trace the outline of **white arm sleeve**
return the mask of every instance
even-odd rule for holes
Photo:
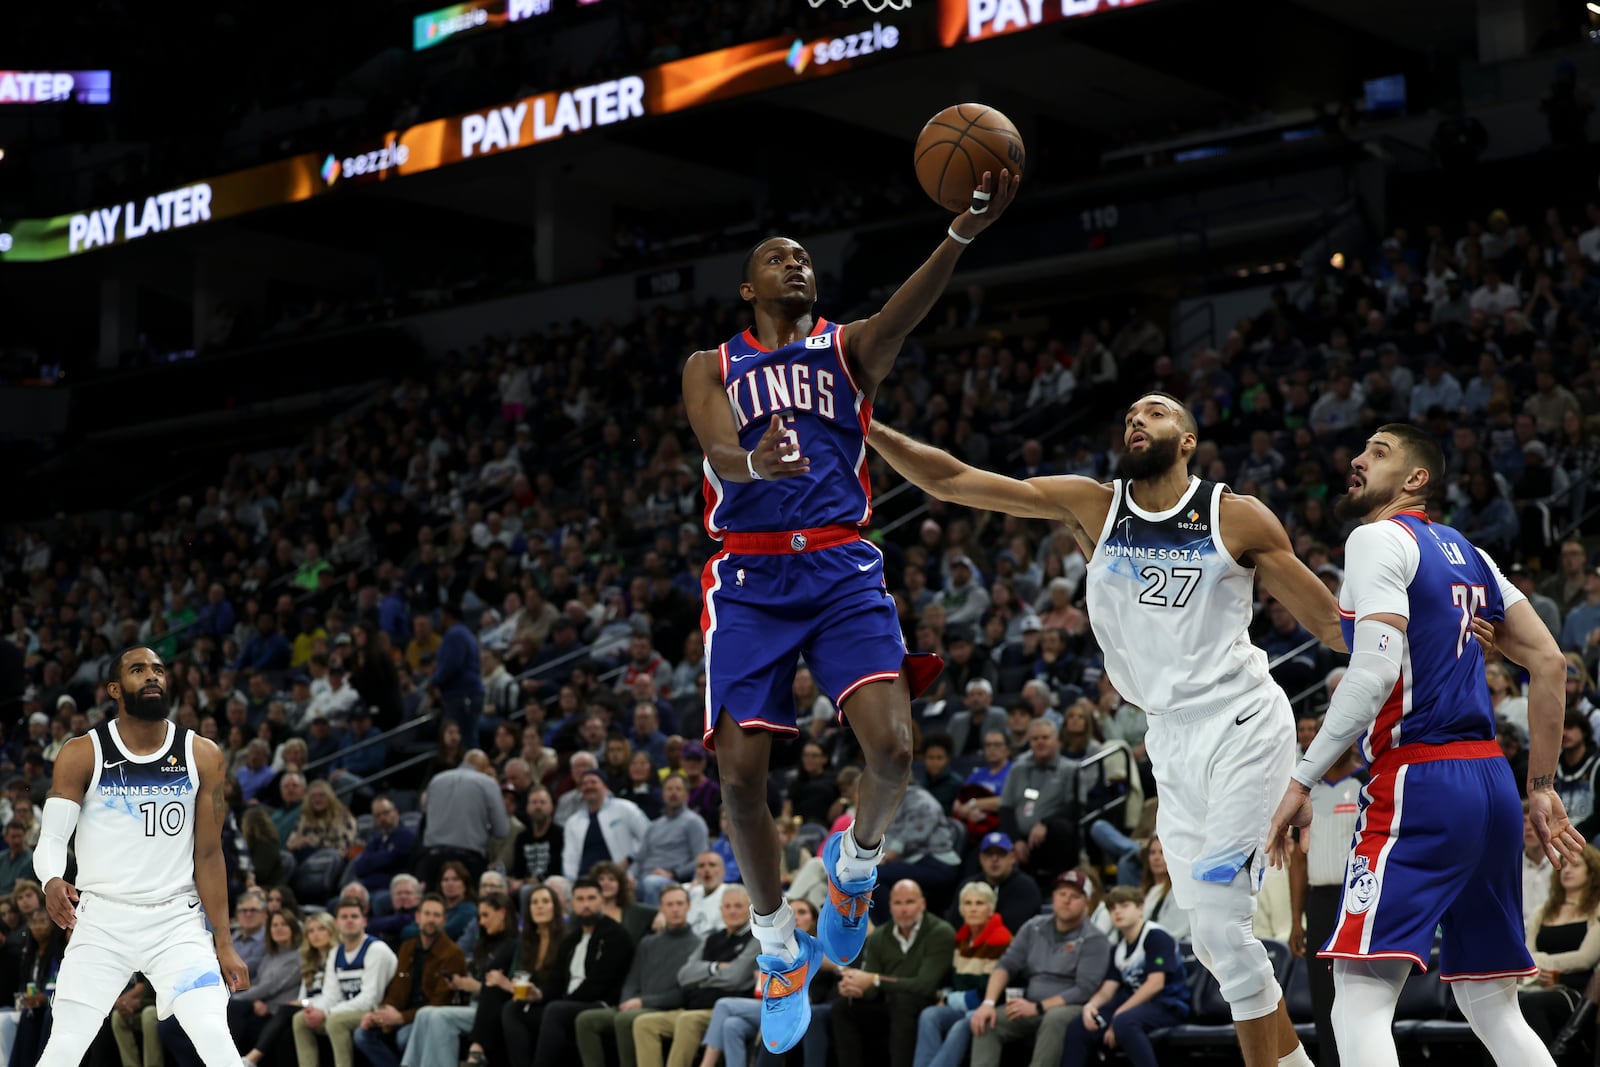
[[[59,796],[48,797],[43,809],[39,839],[33,856],[34,870],[39,878],[40,887],[46,886],[52,879],[65,876],[69,840],[75,831],[81,808],[80,804]]]

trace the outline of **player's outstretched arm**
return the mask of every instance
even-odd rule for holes
[[[88,737],[69,740],[59,752],[53,768],[52,785],[44,806],[39,841],[34,854],[34,868],[45,894],[47,909],[53,921],[64,929],[71,929],[76,922],[75,906],[78,900],[77,888],[64,880],[69,842],[75,831],[82,803],[93,772],[93,743]]]
[[[1341,629],[1338,602],[1323,582],[1297,556],[1282,524],[1265,504],[1253,497],[1231,494],[1223,498],[1223,525],[1226,545],[1235,558],[1256,568],[1268,593],[1282,603],[1300,623],[1326,645],[1340,652],[1347,651]]]
[[[223,756],[216,744],[208,739],[195,737],[194,751],[199,770],[200,789],[195,805],[194,852],[194,882],[212,929],[223,981],[234,992],[250,988],[249,970],[233,946],[229,917],[226,867],[222,851],[221,835],[227,812],[224,784],[227,772]]]
[[[1552,636],[1528,601],[1522,600],[1507,607],[1505,619],[1496,628],[1497,643],[1505,657],[1529,670],[1528,704],[1529,736],[1528,792],[1530,820],[1553,865],[1559,868],[1563,862],[1580,863],[1583,838],[1572,825],[1560,797],[1554,792],[1554,776],[1559,758],[1565,707],[1565,659]]]
[[[937,499],[973,508],[995,511],[1023,518],[1067,519],[1081,526],[1091,521],[1083,516],[1100,499],[1100,524],[1109,505],[1109,489],[1091,479],[1074,476],[1061,476],[1020,480],[974,468],[944,451],[917,441],[880,423],[872,425],[868,441],[900,475]]]
[[[703,351],[693,354],[687,362],[683,374],[685,408],[703,453],[717,475],[724,482],[746,482],[798,476],[809,472],[809,461],[800,455],[797,440],[786,432],[781,417],[775,414],[754,450],[746,451],[740,443],[731,405],[723,389],[719,351]]]
[[[963,248],[1004,214],[1020,187],[1020,177],[1002,169],[998,175],[986,171],[970,208],[951,223],[946,237],[931,255],[889,299],[879,313],[850,324],[842,333],[846,353],[858,386],[871,398],[891,369],[906,337],[923,321],[946,290]]]

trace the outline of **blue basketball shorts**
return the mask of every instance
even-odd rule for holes
[[[940,674],[944,663],[936,656],[907,654],[894,600],[885,589],[882,552],[849,528],[830,527],[787,534],[726,534],[726,548],[708,560],[702,578],[707,681],[705,743],[710,748],[719,714],[726,713],[746,729],[764,729],[783,734],[798,735],[793,684],[802,655],[818,686],[842,710],[852,694],[869,683],[896,680],[904,668],[914,697]]]
[[[1525,944],[1521,907],[1522,808],[1510,767],[1494,741],[1464,741],[1441,745],[1405,745],[1379,757],[1367,787],[1345,875],[1341,911],[1333,933],[1319,956],[1350,959],[1408,959],[1427,969],[1436,930],[1441,929],[1440,978],[1448,981],[1528,976],[1536,971]]]

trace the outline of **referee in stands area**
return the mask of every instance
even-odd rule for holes
[[[1330,961],[1318,958],[1316,953],[1330,939],[1338,918],[1346,865],[1359,814],[1364,777],[1358,749],[1353,745],[1310,790],[1314,821],[1308,839],[1302,838],[1302,849],[1292,851],[1290,869],[1292,908],[1298,919],[1291,930],[1290,947],[1294,955],[1303,958],[1308,967],[1318,1049],[1316,1061],[1321,1067],[1339,1067],[1339,1057],[1331,1021],[1334,985]]]

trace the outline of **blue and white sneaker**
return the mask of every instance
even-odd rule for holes
[[[861,954],[868,931],[868,918],[872,894],[877,884],[877,869],[866,878],[850,882],[840,882],[836,874],[844,834],[852,831],[847,829],[830,837],[825,845],[822,857],[828,880],[828,903],[819,916],[818,934],[824,957],[842,967],[853,963]]]
[[[763,1046],[775,1055],[785,1053],[799,1043],[811,1023],[812,1007],[809,997],[809,988],[824,960],[816,938],[797,929],[794,933],[800,952],[792,965],[786,964],[780,956],[760,954],[757,961],[762,979],[761,1037]]]

